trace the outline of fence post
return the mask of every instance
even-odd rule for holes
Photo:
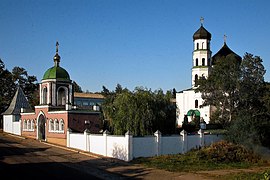
[[[105,152],[104,156],[107,156],[107,136],[108,136],[110,132],[107,130],[106,129],[103,133],[104,141],[104,151],[105,149],[104,154]]]
[[[126,143],[128,144],[126,144],[127,150],[127,156],[126,161],[131,161],[133,158],[133,136],[131,132],[129,131],[128,130],[125,134]]]
[[[70,147],[70,135],[72,131],[70,128],[67,128],[67,138],[66,136],[67,140],[66,145],[68,147]]]
[[[187,151],[187,147],[188,149],[187,144],[187,140],[188,142],[187,136],[187,132],[184,130],[183,129],[180,133],[180,134],[182,137],[182,153],[186,153]]]
[[[158,129],[154,134],[155,137],[156,135],[156,152],[157,156],[161,155],[162,154],[161,149],[161,133]]]
[[[205,141],[204,130],[200,129],[198,132],[198,133],[200,136],[200,147],[204,147],[205,145]]]
[[[84,132],[85,140],[85,151],[90,151],[89,137],[90,131],[87,129],[86,128]]]

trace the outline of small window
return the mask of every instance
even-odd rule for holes
[[[54,131],[54,124],[52,119],[50,119],[49,122],[49,131]]]
[[[198,75],[196,73],[195,78],[195,87],[197,87],[198,83]]]
[[[27,121],[25,119],[23,123],[23,128],[24,130],[27,129]]]
[[[31,120],[31,130],[34,130],[34,126],[35,124],[34,120]]]
[[[202,66],[205,66],[205,58],[202,58]]]
[[[198,100],[195,100],[195,108],[198,108]]]
[[[199,48],[199,43],[197,43],[197,51]]]
[[[31,128],[31,124],[30,120],[27,120],[27,130],[30,130]]]
[[[59,131],[64,131],[64,122],[62,118],[59,123]]]
[[[59,129],[59,123],[57,119],[55,119],[54,122],[54,131],[58,131]]]
[[[198,58],[196,58],[195,66],[198,66]]]

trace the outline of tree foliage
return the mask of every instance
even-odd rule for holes
[[[77,92],[82,93],[83,92],[81,87],[78,85],[76,81],[73,81],[74,92]]]
[[[231,120],[236,110],[236,106],[239,92],[238,89],[240,74],[239,61],[232,55],[228,55],[217,60],[215,65],[212,70],[211,73],[207,79],[201,77],[198,81],[198,88],[195,90],[202,93],[202,97],[204,100],[202,106],[211,105],[217,108],[216,113],[220,113],[215,117],[219,117],[215,121],[224,125],[227,125]]]
[[[19,86],[22,88],[31,106],[37,105],[38,101],[38,87],[37,78],[34,76],[29,76],[27,72],[24,68],[20,67],[14,67],[11,72],[6,69],[5,66],[4,62],[0,59],[0,87],[1,85],[0,92],[0,113],[3,113],[8,107],[16,91],[16,87]]]
[[[211,118],[211,121],[217,122],[223,124],[228,130],[228,139],[236,143],[240,143],[248,145],[257,144],[270,147],[270,134],[269,136],[270,121],[269,106],[270,102],[269,83],[264,83],[264,77],[265,71],[262,60],[259,56],[255,56],[249,53],[245,53],[240,65],[233,56],[228,56],[225,58],[219,58],[211,73],[207,79],[201,78],[198,82],[199,87],[195,90],[202,93],[202,98],[205,100],[203,105],[213,105],[216,109]]]
[[[129,130],[134,136],[152,135],[156,130],[160,130],[163,134],[173,133],[175,129],[175,106],[171,102],[172,93],[168,92],[169,93],[164,94],[162,90],[152,91],[142,87],[138,87],[132,92],[127,89],[123,89],[121,85],[117,84],[115,91],[111,92],[105,87],[103,85],[103,89],[102,93],[105,97],[102,107],[104,117],[109,123],[111,133],[120,135],[125,133]]]

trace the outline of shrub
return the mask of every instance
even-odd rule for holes
[[[254,151],[249,150],[242,145],[233,144],[233,143],[224,140],[214,143],[208,147],[203,148],[199,153],[200,158],[205,158],[210,159],[215,162],[235,163],[238,162],[256,163],[260,161],[261,160],[260,156],[259,156],[253,152]]]

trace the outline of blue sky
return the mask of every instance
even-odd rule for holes
[[[247,52],[261,57],[266,71],[265,80],[270,82],[270,48],[269,44],[270,20],[270,1],[266,0],[186,0],[59,0],[1,0],[0,5],[1,12],[0,17],[0,56],[9,71],[16,65],[25,68],[29,75],[35,75],[40,83],[45,71],[53,65],[53,59],[56,41],[59,41],[59,53],[61,57],[60,65],[68,71],[72,80],[76,81],[84,91],[96,92],[101,91],[103,85],[113,91],[117,83],[131,90],[138,86],[142,86],[154,90],[161,88],[166,91],[174,88],[178,91],[191,87],[191,75],[193,43],[192,35],[200,26],[200,17],[204,17],[204,27],[212,34],[211,47],[213,55],[222,47],[224,33],[227,37],[227,45],[241,57]]]

